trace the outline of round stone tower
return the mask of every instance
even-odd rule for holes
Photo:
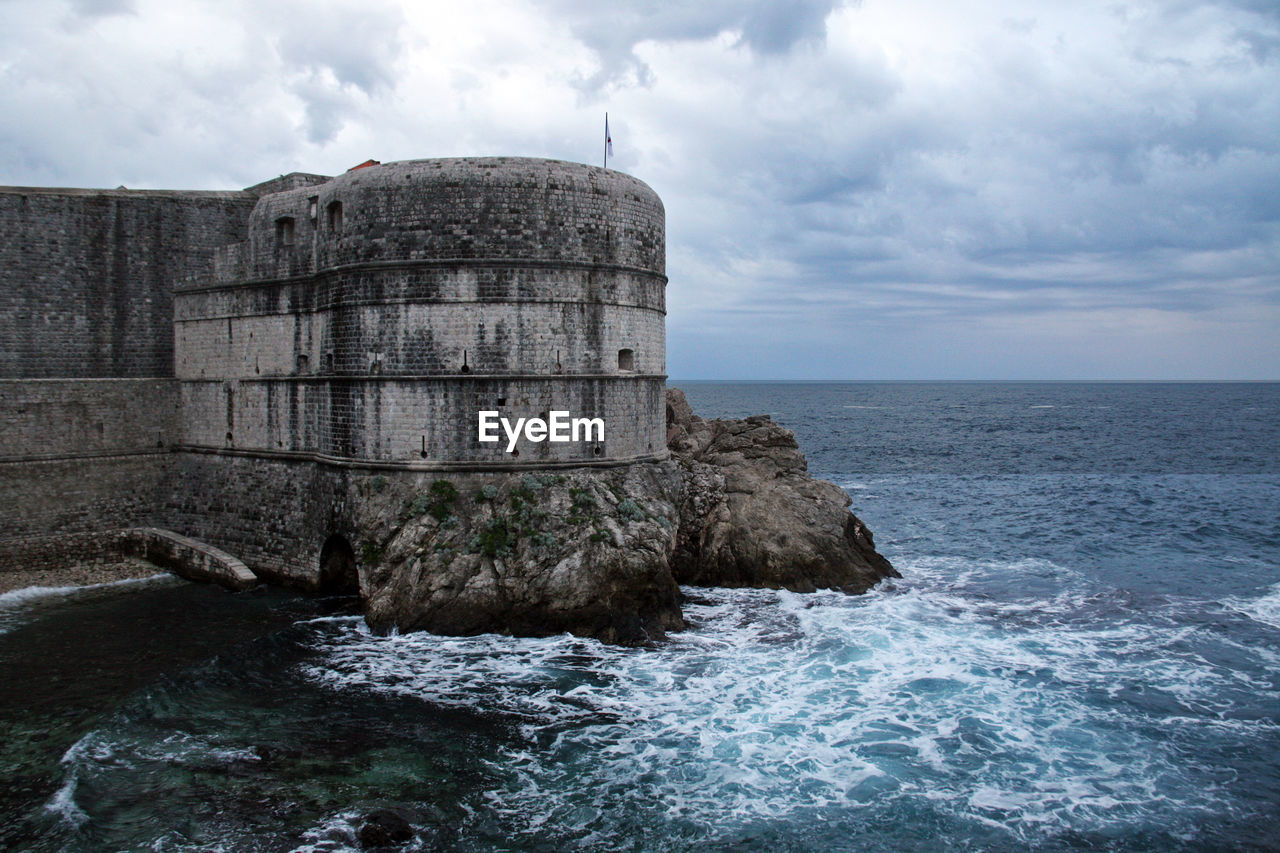
[[[305,456],[386,468],[473,469],[605,464],[665,458],[665,245],[663,204],[647,184],[618,172],[567,162],[520,158],[463,158],[398,162],[355,169],[323,184],[263,196],[251,216],[248,239],[217,254],[213,279],[180,287],[176,296],[175,363],[183,388],[184,444],[250,454]],[[547,424],[508,434],[523,419]],[[481,441],[485,419],[499,440]]]

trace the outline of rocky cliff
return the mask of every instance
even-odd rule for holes
[[[826,587],[860,593],[896,571],[875,549],[870,532],[848,509],[849,497],[834,484],[812,479],[792,433],[763,416],[740,420],[705,420],[693,414],[680,390],[667,394],[668,440],[672,461],[538,474],[475,474],[436,480],[420,491],[370,476],[363,487],[361,528],[370,532],[362,548],[361,588],[369,624],[377,630],[425,630],[445,634],[506,633],[537,636],[565,631],[625,644],[644,643],[683,626],[678,584],[775,587],[804,592]]]
[[[378,531],[364,546],[361,588],[366,600],[366,619],[375,630],[428,630],[436,633],[465,635],[488,632],[533,636],[569,632],[632,645],[683,627],[679,590],[668,566],[676,535],[681,479],[677,464],[665,462],[540,474],[478,475],[434,482],[419,494],[387,493],[367,502],[363,527]]]
[[[792,432],[763,415],[740,420],[704,420],[693,413],[680,389],[667,391],[668,446],[681,467],[683,487],[677,541],[670,565],[678,583],[704,586],[765,587],[810,592],[820,588],[835,588],[851,593],[865,592],[882,578],[900,576],[875,548],[870,530],[847,509],[851,498],[834,483],[813,479]]]

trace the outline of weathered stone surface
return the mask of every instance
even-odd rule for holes
[[[678,538],[670,566],[679,583],[708,586],[744,586],[782,588],[802,592],[831,587],[853,593],[863,592],[885,577],[899,576],[888,561],[875,550],[870,530],[847,509],[851,499],[835,484],[811,478],[792,432],[763,415],[740,420],[704,420],[693,413],[680,389],[667,391],[668,446],[683,472],[684,484]]]
[[[406,493],[395,483],[370,477],[364,488],[383,493],[364,497],[361,528],[372,533],[362,545],[361,590],[366,599],[366,619],[375,630],[419,630],[462,635],[491,632],[533,636],[569,632],[624,644],[640,644],[682,626],[678,588],[667,565],[675,540],[680,478],[673,462],[635,464],[611,469],[574,469],[560,473],[472,475],[434,482],[417,494]]]

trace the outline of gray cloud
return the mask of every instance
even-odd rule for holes
[[[858,5],[713,2],[685,7],[649,2],[610,7],[578,0],[512,1],[501,8],[342,3],[319,15],[296,0],[282,6],[190,0],[177,16],[153,0],[122,2],[6,0],[0,11],[0,183],[215,187],[243,186],[292,169],[335,172],[363,159],[507,153],[599,162],[601,108],[610,109],[617,166],[651,183],[668,209],[669,374],[681,376],[1280,376],[1280,14],[1272,3],[1183,0],[1113,7],[1002,0],[964,11],[938,0],[904,10],[885,0]]]
[[[652,81],[652,69],[634,53],[637,45],[644,41],[671,42],[707,40],[727,31],[739,33],[739,43],[762,55],[784,54],[800,44],[823,42],[826,16],[842,3],[838,0],[796,0],[784,4],[768,0],[711,0],[690,4],[671,3],[666,0],[640,0],[623,4],[603,4],[586,0],[540,0],[539,6],[567,19],[574,35],[597,53],[602,66],[597,73],[580,82],[590,91],[629,79],[644,86]]]
[[[405,20],[397,7],[385,4],[363,2],[359,3],[327,3],[322,14],[317,14],[315,6],[309,3],[270,6],[278,50],[287,67],[299,69],[313,76],[328,71],[339,85],[355,87],[365,94],[371,94],[379,88],[392,86],[396,78],[396,64],[403,54],[404,44],[401,32]]]
[[[71,7],[74,14],[78,16],[89,17],[97,17],[124,14],[131,14],[135,12],[133,0],[71,0]]]

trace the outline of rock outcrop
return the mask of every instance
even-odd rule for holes
[[[683,627],[678,584],[783,588],[803,592],[832,587],[856,594],[897,573],[875,549],[870,532],[847,508],[851,499],[833,483],[812,479],[792,433],[763,416],[739,420],[705,420],[693,414],[680,390],[666,392],[671,461],[531,474],[458,474],[435,480],[409,481],[370,476],[362,484],[360,578],[368,623],[376,630],[420,630],[459,635],[494,632],[532,636],[568,632],[624,644],[641,644]]]
[[[492,632],[531,636],[570,632],[622,644],[642,643],[684,626],[679,606],[680,592],[668,566],[677,528],[676,511],[680,493],[679,468],[672,462],[556,473],[467,475],[436,480],[417,493],[396,493],[383,481],[384,492],[365,502],[364,528],[373,534],[363,545],[361,587],[366,599],[366,619],[375,630],[426,630],[443,634],[465,635]],[[369,478],[368,489],[378,489],[378,478]]]
[[[738,420],[704,420],[693,413],[680,389],[667,390],[668,445],[683,471],[683,489],[677,545],[672,558],[672,572],[679,583],[705,586],[772,587],[807,593],[819,588],[835,588],[851,593],[862,593],[884,578],[900,576],[875,548],[870,530],[848,510],[849,496],[833,483],[812,478],[793,434],[764,415]]]

